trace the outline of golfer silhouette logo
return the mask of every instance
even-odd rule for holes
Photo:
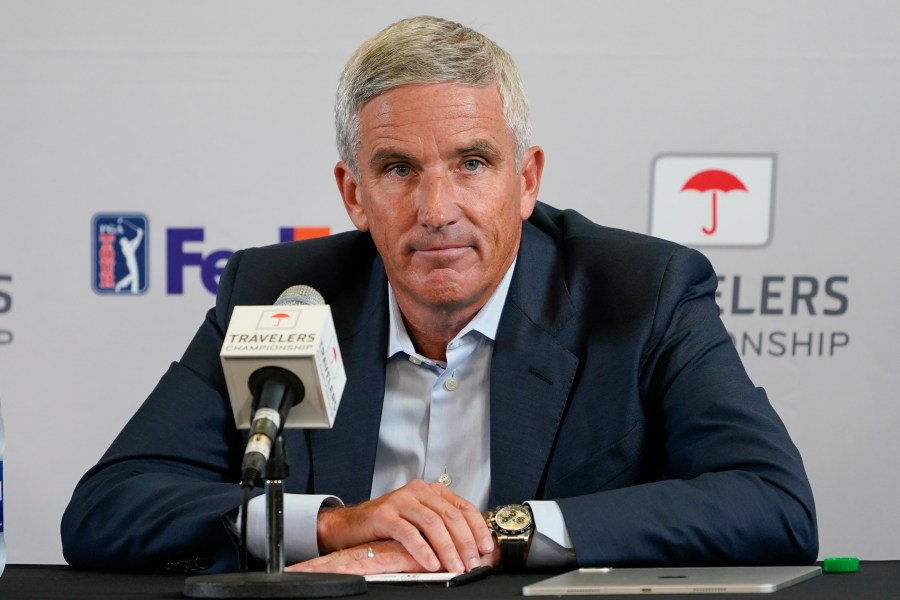
[[[140,272],[137,259],[137,251],[143,240],[144,232],[143,228],[134,224],[123,218],[119,218],[118,223],[120,230],[124,229],[123,225],[127,226],[134,232],[134,236],[130,239],[123,234],[118,239],[121,253],[124,258],[127,271],[127,274],[116,282],[115,291],[117,293],[124,289],[128,289],[129,293],[140,293]]]
[[[92,225],[94,247],[92,255],[94,259],[93,284],[95,292],[106,295],[133,295],[145,293],[148,286],[148,254],[147,249],[148,221],[145,215],[135,213],[123,214],[95,214]]]

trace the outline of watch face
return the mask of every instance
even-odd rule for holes
[[[529,530],[533,525],[532,517],[527,508],[521,505],[509,505],[498,508],[494,514],[494,523],[503,533],[514,534]]]

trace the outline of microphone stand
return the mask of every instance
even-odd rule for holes
[[[318,598],[339,597],[363,594],[368,591],[364,577],[355,575],[324,573],[285,573],[283,496],[284,492],[284,481],[289,474],[283,433],[279,433],[266,466],[265,494],[266,498],[266,572],[241,572],[189,577],[185,580],[184,595],[193,598]]]
[[[283,574],[285,565],[284,548],[284,516],[283,511],[284,481],[290,473],[285,454],[284,434],[279,434],[275,441],[272,454],[267,464],[265,488],[266,503],[267,547],[266,557],[267,573],[272,574]]]

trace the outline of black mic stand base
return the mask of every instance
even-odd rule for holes
[[[364,577],[356,575],[321,573],[279,573],[250,572],[246,573],[229,573],[190,577],[185,580],[184,596],[195,598],[327,598],[359,595],[367,592],[367,586]]]

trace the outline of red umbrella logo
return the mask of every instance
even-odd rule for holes
[[[290,318],[292,315],[282,312],[280,312],[270,316],[270,318],[275,319],[274,327],[279,327],[282,319]]]
[[[708,228],[703,226],[702,230],[706,235],[711,235],[717,230],[717,192],[727,193],[736,190],[747,191],[746,187],[737,177],[726,171],[715,169],[711,169],[694,174],[684,185],[681,191],[692,190],[704,193],[712,190],[712,225]]]

